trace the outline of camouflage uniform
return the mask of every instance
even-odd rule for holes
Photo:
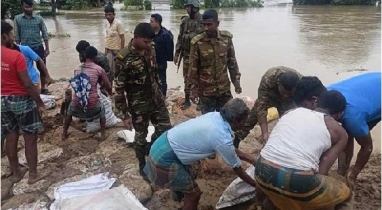
[[[189,79],[191,86],[191,91],[197,91],[200,99],[203,105],[202,113],[204,114],[208,112],[219,111],[226,102],[232,98],[230,83],[230,81],[228,76],[227,67],[229,72],[231,80],[235,88],[240,88],[240,76],[241,76],[236,59],[234,47],[232,41],[232,34],[227,31],[219,31],[215,43],[212,43],[205,33],[200,34],[193,38],[191,42],[190,67],[189,72]]]
[[[267,117],[268,113],[268,109],[272,107],[276,107],[280,116],[286,111],[296,106],[292,98],[283,98],[278,90],[278,80],[283,72],[292,71],[297,73],[300,78],[303,76],[295,70],[287,67],[280,66],[269,69],[263,76],[258,89],[258,97],[255,102],[254,106],[251,110],[249,115],[244,126],[240,130],[235,132],[235,139],[234,144],[237,148],[240,141],[247,137],[249,133],[254,127],[258,122],[261,117]]]
[[[147,50],[144,56],[138,53],[132,45],[132,40],[128,46],[121,50],[117,55],[115,59],[116,67],[115,90],[115,105],[116,109],[124,114],[131,114],[133,126],[135,130],[134,148],[139,162],[140,169],[143,169],[145,162],[145,156],[151,145],[161,134],[171,128],[171,125],[168,111],[165,105],[164,97],[161,91],[155,57],[154,43],[152,46],[151,50]],[[155,128],[155,132],[152,136],[151,144],[147,144],[146,138],[148,133],[148,128],[150,120]],[[127,97],[128,104],[125,102]]]
[[[193,37],[203,32],[204,30],[202,23],[202,16],[198,11],[198,14],[197,12],[192,20],[191,17],[187,16],[183,16],[181,20],[180,30],[179,33],[177,41],[175,50],[175,54],[178,55],[182,52],[183,62],[183,70],[184,84],[184,88],[186,99],[186,100],[189,99],[189,95],[190,93],[188,79],[187,80],[188,75],[189,65],[190,47],[190,43]]]

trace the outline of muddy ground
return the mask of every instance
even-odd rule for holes
[[[107,130],[107,137],[105,141],[100,141],[96,138],[96,134],[88,134],[83,131],[85,125],[75,121],[69,131],[70,135],[67,141],[61,141],[62,127],[62,118],[58,113],[62,100],[58,100],[56,108],[48,111],[47,115],[43,117],[44,131],[39,134],[39,152],[45,156],[40,156],[39,171],[49,175],[45,178],[30,187],[26,182],[28,172],[20,183],[12,184],[10,180],[8,162],[6,158],[2,158],[2,178],[1,187],[2,209],[15,208],[24,204],[40,201],[53,203],[53,190],[55,186],[72,181],[76,181],[94,174],[105,172],[109,172],[110,176],[118,179],[115,186],[123,184],[128,187],[149,210],[167,210],[180,208],[181,204],[173,201],[168,190],[157,189],[153,192],[148,184],[143,181],[137,174],[137,163],[133,149],[122,140],[117,137],[116,132],[124,129],[121,123]],[[199,210],[213,210],[220,196],[225,189],[236,177],[231,170],[224,165],[218,156],[215,160],[208,159],[197,165],[198,171],[198,182],[203,192],[199,206]],[[381,165],[380,154],[373,154],[365,169],[360,174],[357,182],[354,203],[354,209],[381,209]],[[168,103],[173,126],[201,114],[196,111],[194,106],[185,112],[178,109],[177,104],[181,103],[181,92],[177,90],[169,90]],[[241,145],[242,149],[249,153],[253,153],[259,151],[259,144],[256,139],[260,136],[260,129],[256,127]],[[56,96],[63,97],[65,88],[68,83],[64,82],[54,83],[50,88]],[[259,209],[253,200],[242,205],[231,208],[241,210]],[[23,154],[23,139],[20,137],[19,148],[19,154]],[[274,126],[275,122],[271,122],[270,127]]]

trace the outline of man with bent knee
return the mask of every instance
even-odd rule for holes
[[[290,110],[284,115],[280,119],[272,131],[268,140],[261,152],[256,165],[255,177],[258,185],[262,192],[268,196],[275,206],[282,210],[295,210],[332,209],[334,210],[335,206],[351,198],[351,192],[349,188],[345,183],[328,176],[329,170],[347,144],[347,133],[335,119],[340,118],[346,106],[346,100],[342,94],[337,91],[327,91],[322,93],[318,101],[318,106],[314,111],[306,108],[298,108]]]
[[[194,119],[189,120],[174,127],[160,136],[151,147],[150,153],[144,170],[151,182],[158,186],[171,189],[172,190],[184,194],[184,201],[183,210],[196,210],[202,193],[198,185],[195,181],[195,173],[192,169],[191,165],[196,162],[212,155],[219,153],[226,164],[231,167],[236,174],[244,181],[253,186],[256,185],[255,181],[247,174],[243,171],[241,160],[254,164],[255,158],[248,155],[234,148],[232,140],[232,132],[243,125],[249,113],[249,110],[243,100],[237,98],[229,101],[225,104],[219,112],[211,112]]]

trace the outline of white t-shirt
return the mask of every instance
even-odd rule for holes
[[[283,115],[272,131],[266,144],[260,153],[263,158],[280,166],[301,170],[313,170],[317,173],[319,166],[319,160],[322,154],[331,147],[331,139],[330,134],[326,126],[323,113],[318,112],[304,108],[298,108]]]

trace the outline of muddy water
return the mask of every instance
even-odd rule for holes
[[[294,6],[288,3],[267,3],[266,7],[258,9],[224,9],[219,11],[221,23],[219,29],[228,30],[234,34],[234,42],[237,58],[242,76],[243,95],[256,96],[256,91],[262,74],[269,68],[274,66],[283,65],[294,68],[306,75],[317,75],[326,85],[360,73],[348,70],[359,69],[366,69],[370,71],[381,71],[381,7],[349,6]],[[73,69],[78,63],[78,56],[75,50],[76,43],[80,40],[85,39],[102,51],[104,47],[104,21],[102,9],[84,12],[69,12],[54,19],[46,18],[48,30],[52,33],[69,33],[71,38],[55,39],[50,40],[51,54],[48,58],[48,67],[53,78],[72,77]],[[148,21],[152,12],[159,12],[163,17],[162,25],[171,30],[176,38],[181,16],[185,14],[183,10],[176,11],[164,10],[151,11],[141,11],[117,12],[117,18],[121,20],[126,30],[132,31],[137,23]],[[174,64],[169,64],[168,75],[169,88],[183,85],[182,72],[177,73]],[[380,149],[380,125],[373,132],[376,151]],[[155,8],[164,8],[160,5]],[[120,8],[122,4],[115,7]]]

